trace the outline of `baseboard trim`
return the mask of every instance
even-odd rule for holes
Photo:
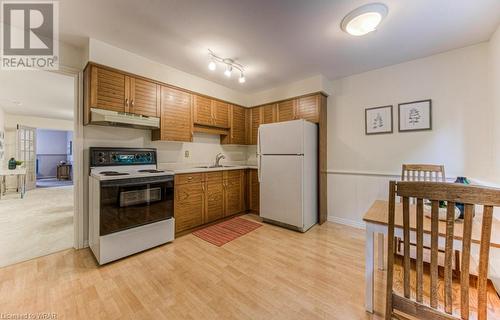
[[[338,217],[329,215],[328,217],[328,221],[331,222],[349,226],[359,229],[365,229],[365,223],[361,221],[352,220]]]

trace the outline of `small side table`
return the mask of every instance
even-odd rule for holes
[[[18,186],[20,193],[21,198],[24,198],[26,190],[26,168],[24,167],[17,167],[16,169],[10,170],[6,168],[0,168],[0,200],[2,195],[5,195],[6,191],[6,176],[10,176],[14,175],[17,176],[18,182]]]
[[[71,173],[72,165],[70,164],[58,164],[57,167],[57,180],[71,180]]]

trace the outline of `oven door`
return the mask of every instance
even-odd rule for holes
[[[157,176],[155,177],[122,179],[101,181],[100,188],[100,234],[101,236],[152,223],[173,217],[173,209],[174,187],[173,176]]]

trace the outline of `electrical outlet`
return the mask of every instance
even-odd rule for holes
[[[184,158],[189,158],[190,156],[190,151],[189,150],[185,150],[184,156],[186,157]]]

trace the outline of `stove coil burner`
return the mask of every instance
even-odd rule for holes
[[[114,171],[104,171],[100,173],[105,176],[116,176],[129,175],[129,173],[120,172]]]
[[[143,173],[160,173],[165,172],[161,170],[151,169],[144,169],[142,170],[138,170],[138,172]]]

